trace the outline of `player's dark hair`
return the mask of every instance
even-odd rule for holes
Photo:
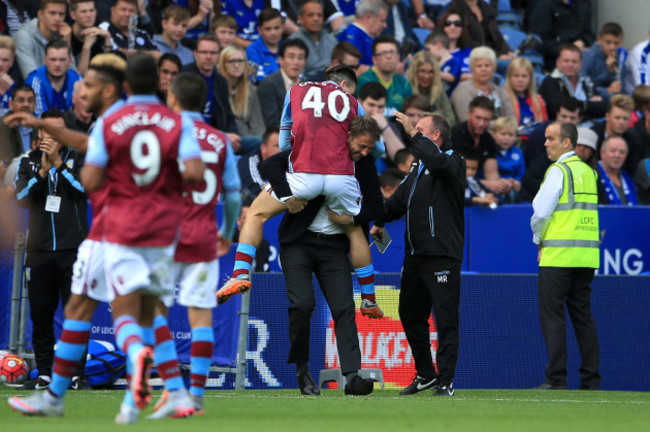
[[[10,95],[10,96],[12,100],[15,96],[17,92],[30,92],[35,95],[35,93],[34,89],[30,86],[26,84],[18,84],[12,88]]]
[[[493,113],[495,112],[494,103],[489,98],[485,96],[480,95],[473,98],[470,102],[468,110],[471,112],[474,108],[479,108],[484,109]]]
[[[347,41],[341,41],[336,45],[332,51],[332,60],[336,59],[342,65],[345,54],[350,55],[360,60],[363,54],[353,45]]]
[[[42,113],[41,118],[41,119],[52,118],[64,118],[63,112],[60,110],[55,108],[51,108]]]
[[[277,127],[270,127],[266,129],[262,136],[261,141],[262,144],[266,145],[268,141],[270,136],[274,134],[279,134],[279,127],[275,126]]]
[[[130,89],[133,94],[154,94],[158,87],[158,70],[155,59],[149,54],[145,52],[135,52],[128,60],[125,77]]]
[[[301,39],[295,38],[297,39],[291,39],[287,40],[280,45],[278,53],[278,56],[284,58],[284,55],[287,49],[291,47],[296,47],[303,50],[305,53],[305,58],[309,57],[309,49],[305,43]]]
[[[372,117],[366,116],[358,116],[353,118],[351,122],[350,121],[349,132],[350,138],[355,138],[361,136],[368,136],[374,142],[378,141],[381,136],[381,130],[376,121]]]
[[[368,98],[370,98],[374,100],[387,99],[387,90],[380,83],[376,82],[368,82],[360,89],[359,94],[359,100],[363,101]]]
[[[185,72],[176,76],[171,83],[170,91],[176,96],[180,105],[181,109],[194,112],[201,111],[205,103],[207,91],[207,86],[204,79],[197,74],[189,72]]]
[[[326,70],[323,76],[323,81],[333,81],[339,84],[344,80],[352,84],[356,87],[357,81],[357,77],[355,71],[351,67],[341,64],[330,67]]]

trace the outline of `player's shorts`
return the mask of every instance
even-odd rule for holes
[[[106,280],[106,276],[104,268],[104,254],[105,256],[104,244],[100,241],[85,239],[80,245],[78,249],[77,258],[73,266],[73,272],[71,286],[71,293],[81,296],[86,296],[96,301],[110,303],[114,298],[114,293],[109,287]]]
[[[343,214],[348,214],[355,216],[359,214],[361,207],[362,197],[359,185],[354,175],[338,175],[307,173],[287,173],[286,176],[293,195],[295,197],[302,200],[310,200],[320,195],[324,195],[329,208],[336,213]]]
[[[175,245],[163,247],[134,247],[105,242],[105,270],[110,284],[116,295],[123,296],[138,291],[145,295],[159,298],[172,291],[173,287],[171,268],[172,268]]]
[[[177,303],[186,307],[194,307],[202,309],[211,309],[217,306],[216,293],[219,275],[219,259],[208,262],[192,263],[186,263],[174,262],[172,272],[174,284],[179,286],[178,298]],[[162,298],[164,304],[169,308],[174,305],[174,295],[172,293]]]

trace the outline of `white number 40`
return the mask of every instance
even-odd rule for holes
[[[327,108],[331,117],[338,122],[343,122],[348,117],[350,110],[350,104],[349,99],[341,90],[335,90],[330,92],[327,98]],[[320,87],[314,86],[309,88],[303,99],[301,106],[302,110],[313,109],[313,114],[315,118],[321,118],[326,104],[322,100],[322,91]],[[343,104],[340,111],[337,110],[336,104],[339,97],[342,99]]]

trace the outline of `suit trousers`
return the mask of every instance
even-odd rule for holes
[[[591,289],[590,284],[594,277],[595,269],[588,268],[539,267],[538,285],[539,311],[542,331],[549,358],[546,370],[545,382],[555,386],[565,386],[567,375],[567,346],[565,304],[573,326],[581,357],[581,365],[579,371],[581,378],[581,388],[590,389],[598,389],[600,384],[599,365],[599,347],[596,324],[591,311]]]
[[[321,236],[308,232],[295,242],[280,244],[280,256],[287,288],[289,324],[290,349],[287,363],[306,364],[309,359],[310,333],[310,321],[315,305],[315,297],[312,285],[312,273],[316,276],[322,292],[328,304],[333,319],[342,374],[359,371],[361,364],[361,359],[355,315],[351,269],[347,255],[347,237],[343,235]]]
[[[453,380],[458,356],[459,342],[459,332],[460,271],[461,261],[445,257],[414,255],[406,255],[402,272],[399,302],[399,315],[409,344],[412,351],[417,373],[420,377],[431,378],[437,376],[441,385],[449,385]],[[429,320],[433,309],[438,335],[438,347],[436,353],[438,372],[434,368],[431,350]]]
[[[64,307],[69,299],[73,265],[76,259],[77,250],[66,250],[64,251],[40,252],[27,252],[25,266],[27,274],[28,294],[30,306],[30,316],[33,324],[32,331],[32,342],[37,366],[39,370],[39,375],[51,376],[54,357],[55,336],[54,331],[54,316],[60,300]]]

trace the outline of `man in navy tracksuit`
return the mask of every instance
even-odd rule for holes
[[[43,389],[48,387],[51,378],[55,341],[53,328],[54,316],[60,300],[64,306],[69,297],[73,263],[75,262],[78,247],[88,233],[87,216],[87,200],[85,191],[79,180],[79,175],[83,162],[83,155],[76,151],[63,147],[44,131],[39,131],[39,146],[20,161],[14,184],[18,205],[29,209],[29,235],[27,240],[25,268],[29,290],[30,313],[33,324],[32,340],[39,376],[37,380],[26,383],[25,389]],[[49,122],[60,123],[60,127],[64,127],[63,115],[60,110],[52,109],[44,112],[42,118]]]
[[[397,113],[397,119],[413,137],[411,151],[416,159],[408,175],[395,192],[385,203],[386,222],[406,216],[405,249],[399,304],[399,313],[406,336],[412,351],[417,373],[411,385],[400,391],[404,395],[415,394],[427,389],[435,389],[435,395],[452,396],[454,392],[452,384],[458,355],[459,339],[458,335],[460,287],[460,270],[463,256],[464,234],[464,203],[465,163],[461,156],[451,150],[449,124],[443,116],[436,114],[424,116],[413,129],[404,113]],[[429,323],[432,307],[434,312],[438,335],[437,360],[439,373],[435,370],[430,350]]]

